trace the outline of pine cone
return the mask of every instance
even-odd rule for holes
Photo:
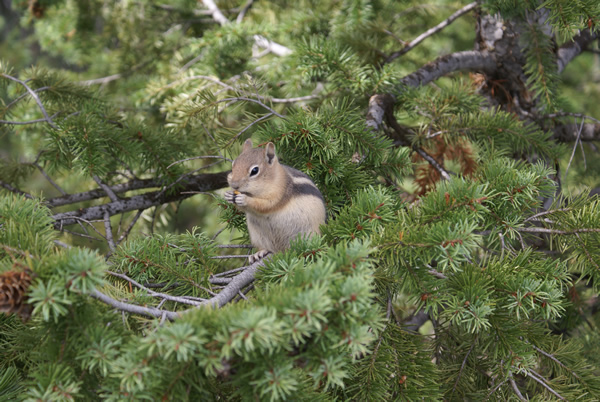
[[[21,272],[13,271],[8,271],[0,274],[0,312],[12,313],[16,313],[24,320],[28,320],[31,314],[33,306],[27,303],[27,298],[26,294],[32,280],[29,270]]]

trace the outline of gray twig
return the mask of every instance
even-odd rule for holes
[[[160,318],[164,316],[170,320],[174,320],[180,317],[180,314],[176,312],[168,311],[152,307],[145,307],[122,302],[114,299],[104,294],[96,289],[91,292],[91,297],[95,298],[123,312],[127,312],[146,316]]]
[[[554,395],[561,400],[565,400],[565,398],[563,397],[557,392],[550,387],[542,376],[531,369],[528,369],[527,372],[528,372],[528,376],[533,379],[545,388]]]
[[[93,175],[93,177],[94,181],[98,184],[113,202],[117,202],[119,199],[115,193],[114,193],[110,187],[103,183],[97,175]]]
[[[52,119],[48,114],[39,97],[36,92],[23,81],[19,79],[6,74],[1,74],[1,76],[18,83],[23,86],[35,101],[43,114],[46,122],[53,128],[55,129],[59,128],[55,124]]]
[[[424,40],[429,37],[439,32],[446,27],[452,23],[456,19],[477,7],[478,2],[473,2],[458,10],[446,19],[434,27],[426,31],[422,34],[405,45],[405,47],[398,51],[391,54],[384,62],[386,64],[392,61],[398,57],[406,53],[411,50]]]
[[[55,187],[63,196],[68,194],[45,172],[45,170],[36,162],[32,163],[41,173],[53,187]]]
[[[112,226],[110,220],[110,215],[108,211],[105,211],[104,216],[104,222],[106,238],[111,252],[114,252],[116,248],[113,236],[112,230]]]

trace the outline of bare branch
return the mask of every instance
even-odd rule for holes
[[[118,301],[102,293],[96,289],[91,292],[90,296],[121,311],[152,317],[161,318],[163,316],[172,321],[180,317],[180,313],[160,309],[152,307],[145,307]]]
[[[531,220],[536,221],[539,217],[544,216],[558,212],[564,212],[569,211],[572,209],[570,208],[562,208],[558,209],[543,211],[539,213],[533,215],[524,220],[524,222],[533,221]]]
[[[128,198],[124,198],[106,204],[90,207],[68,212],[55,214],[53,217],[56,221],[54,225],[57,229],[76,223],[78,219],[86,220],[103,219],[104,215],[104,211],[108,211],[111,216],[130,211],[137,210],[142,210],[174,201],[179,201],[190,197],[193,194],[184,194],[185,190],[204,191],[209,191],[219,189],[227,186],[227,171],[213,174],[203,174],[190,177],[182,181],[180,191],[172,194],[164,193],[159,196],[160,191],[149,192]]]
[[[584,228],[569,230],[552,229],[548,228],[534,227],[525,227],[521,228],[512,228],[518,232],[531,233],[541,233],[563,235],[567,235],[583,233],[600,233],[600,228]]]
[[[406,53],[411,50],[427,38],[439,32],[443,29],[449,25],[455,20],[461,16],[474,9],[478,4],[477,2],[473,2],[458,10],[446,19],[434,27],[428,30],[411,41],[406,44],[405,47],[398,51],[391,54],[384,62],[384,64],[389,63],[398,57]]]
[[[561,400],[565,400],[565,398],[563,397],[550,387],[542,376],[531,369],[528,369],[527,372],[528,372],[528,376],[533,379],[540,384],[550,392],[554,395]]]
[[[528,342],[532,348],[553,361],[559,365],[563,368],[570,372],[571,375],[581,382],[583,380],[571,369],[565,365],[556,358],[553,355],[546,352],[532,344]]]
[[[211,14],[213,19],[223,26],[229,24],[230,22],[223,14],[217,6],[213,0],[202,0],[202,2],[207,9],[208,9]]]
[[[66,195],[67,193],[55,182],[54,181],[44,170],[37,162],[32,163],[41,173],[53,187],[55,187],[62,195]]]
[[[147,294],[153,297],[159,297],[165,300],[196,306],[204,305],[202,301],[197,301],[186,298],[182,296],[174,296],[164,293],[156,292],[144,286],[126,275],[111,271],[105,271],[109,274],[113,276],[118,277],[127,281],[136,287],[143,290],[147,292]],[[205,298],[201,300],[206,300]]]
[[[416,87],[424,85],[450,73],[458,71],[467,71],[492,72],[497,69],[497,64],[494,58],[486,51],[462,51],[440,57],[434,61],[427,64],[416,71],[408,75],[401,80],[399,84],[411,87]]]
[[[110,199],[114,202],[118,201],[119,199],[113,191],[107,185],[103,183],[97,175],[93,175],[93,178],[95,182],[99,185]]]
[[[98,84],[103,85],[104,85],[108,83],[119,79],[123,77],[124,76],[121,73],[115,74],[108,76],[95,79],[86,80],[82,81],[79,82],[80,85],[89,86]]]
[[[236,19],[236,23],[241,23],[244,17],[253,4],[254,1],[252,0],[247,0],[246,2],[239,13]]]
[[[31,195],[14,187],[9,184],[2,181],[0,181],[0,186],[14,193],[24,196],[29,199],[33,199],[35,198]]]
[[[138,210],[136,214],[127,229],[123,232],[119,238],[116,243],[117,247],[124,239],[126,239],[134,225],[138,222],[137,221],[143,212],[143,210]]]
[[[521,402],[522,401],[527,401],[527,399],[523,397],[523,396],[518,388],[518,387],[515,381],[514,382],[514,378],[511,373],[508,379],[515,393]]]
[[[462,375],[462,374],[468,358],[477,342],[477,340],[478,336],[476,336],[474,340],[473,339],[472,344],[470,348],[465,356],[461,365],[461,367],[453,388],[453,394],[455,390]]]
[[[264,266],[264,260],[261,259],[249,266],[242,272],[234,277],[218,295],[204,302],[204,304],[211,305],[217,307],[221,307],[233,299],[238,293],[242,289],[254,281],[255,274],[261,266]]]
[[[106,192],[101,189],[96,189],[85,192],[78,193],[50,199],[45,202],[50,208],[96,199],[106,197]],[[109,187],[115,193],[122,193],[134,190],[161,187],[164,181],[161,177],[157,179],[147,179],[139,180],[141,179],[132,180],[126,183],[119,184]]]
[[[572,162],[574,156],[581,136],[582,130],[584,123],[584,119],[582,119],[581,123],[577,132],[577,136],[573,148],[567,167],[565,171],[565,176],[563,177],[567,178],[568,176],[568,172]]]
[[[567,64],[587,48],[587,46],[600,37],[600,30],[593,31],[586,29],[575,36],[571,41],[564,44],[557,50],[557,69],[559,74],[563,71]]]
[[[0,124],[17,125],[25,125],[34,124],[42,122],[47,122],[47,119],[43,118],[45,119],[38,119],[21,122],[17,121],[14,121],[0,120]],[[51,116],[51,118],[53,118],[60,113],[56,113]]]

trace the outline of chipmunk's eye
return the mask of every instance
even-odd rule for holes
[[[259,168],[258,166],[254,166],[250,171],[250,177],[255,176],[259,173]]]

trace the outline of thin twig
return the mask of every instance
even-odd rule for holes
[[[220,256],[215,256],[209,257],[212,259],[222,259],[241,258],[247,258],[251,255],[224,255]]]
[[[569,178],[568,177],[568,172],[575,154],[577,146],[580,140],[585,119],[582,119],[580,126],[578,130],[576,139],[575,143],[573,147],[573,150],[568,163],[565,173],[565,179]],[[576,120],[575,123],[576,125]]]
[[[179,160],[172,163],[165,168],[168,169],[174,165],[188,161],[192,160],[201,159],[221,159],[226,160],[230,162],[232,162],[232,160],[228,158],[226,158],[222,156],[195,156],[197,157],[192,157]]]
[[[584,381],[571,369],[565,365],[560,361],[552,355],[546,352],[532,344],[528,342],[533,349],[534,349],[540,353],[553,361],[568,371],[578,380],[582,382]]]
[[[54,187],[64,196],[68,194],[55,182],[54,181],[44,170],[37,162],[32,163],[41,173],[53,187]]]
[[[600,123],[600,120],[588,115],[583,114],[579,113],[559,112],[556,113],[548,114],[542,116],[542,118],[547,118],[568,117],[574,117],[578,118],[587,119],[594,121],[597,123]]]
[[[168,294],[156,292],[144,286],[126,275],[111,271],[105,271],[111,275],[123,279],[127,281],[136,287],[141,289],[147,292],[149,296],[164,298],[162,299],[181,303],[196,306],[201,306],[206,299],[203,299],[203,301],[198,301],[188,299],[188,298],[177,296],[173,296]]]
[[[566,235],[582,233],[596,233],[600,232],[600,228],[584,228],[569,230],[563,230],[546,228],[534,227],[527,227],[523,228],[514,228],[517,232],[517,233],[521,232],[530,233],[542,233],[553,234]]]
[[[543,211],[539,213],[533,215],[525,219],[524,222],[533,221],[531,220],[536,221],[539,217],[555,213],[556,212],[564,212],[569,211],[572,209],[570,208],[562,208],[558,209]]]
[[[437,25],[435,27],[431,28],[408,43],[405,47],[398,51],[391,54],[384,62],[384,65],[392,61],[398,57],[406,53],[411,50],[424,40],[429,37],[437,33],[449,25],[455,20],[461,16],[474,9],[478,4],[477,2],[473,2],[458,10],[446,19]]]
[[[519,399],[519,400],[523,401],[527,401],[527,399],[525,399],[518,388],[513,376],[512,377],[512,373],[509,377],[509,381],[515,393]]]
[[[555,396],[561,400],[565,400],[566,399],[559,394],[559,393],[554,390],[547,384],[545,379],[542,376],[531,369],[527,369],[528,374],[529,378],[530,377],[540,384],[550,392],[555,395]]]
[[[487,401],[493,393],[494,393],[503,385],[507,382],[508,382],[508,378],[501,382],[489,392],[485,399]]]
[[[42,122],[47,122],[47,119],[43,118],[44,119],[38,119],[26,121],[16,121],[0,120],[0,124],[17,125],[27,125],[34,124]],[[60,113],[55,113],[55,114],[50,117],[52,118],[59,114]]]
[[[152,307],[143,307],[118,301],[104,294],[96,289],[94,289],[90,294],[90,296],[99,300],[123,312],[127,312],[152,317],[160,318],[164,316],[170,320],[174,320],[180,317],[180,314],[176,312],[168,311]]]
[[[138,210],[136,214],[126,230],[122,233],[118,240],[117,239],[116,245],[118,245],[125,239],[126,239],[134,225],[135,225],[137,221],[143,212],[143,210]]]
[[[244,17],[253,4],[253,0],[248,0],[244,5],[236,18],[236,23],[240,24],[242,21]]]
[[[48,114],[39,97],[34,90],[30,87],[23,81],[19,79],[6,74],[0,74],[1,76],[18,83],[24,87],[35,101],[43,114],[46,122],[53,128],[55,129],[59,128],[55,124],[52,119]]]
[[[93,79],[81,81],[79,83],[80,85],[84,85],[89,86],[99,84],[104,85],[110,82],[114,81],[123,77],[124,76],[120,73],[116,74],[115,74],[104,77]]]
[[[222,277],[231,275],[238,272],[242,271],[246,269],[245,265],[244,267],[242,267],[219,273],[212,275],[215,277]]]
[[[459,381],[462,374],[468,358],[473,349],[476,344],[477,340],[477,335],[474,340],[473,339],[472,344],[470,348],[464,358],[455,383],[453,389],[452,393],[456,392],[455,391]]]
[[[112,201],[116,203],[119,199],[115,193],[114,193],[110,187],[103,183],[97,175],[93,175],[93,178],[96,183],[103,189],[110,199]]]

